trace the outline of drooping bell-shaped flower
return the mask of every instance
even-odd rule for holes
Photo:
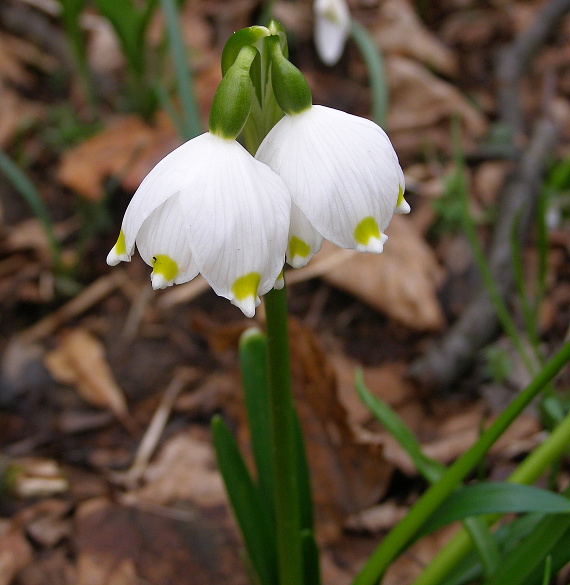
[[[403,197],[405,186],[403,173],[396,154],[385,132],[372,121],[330,108],[313,105],[309,89],[299,71],[279,54],[278,47],[274,43],[272,53],[272,71],[275,94],[280,106],[287,113],[265,137],[256,154],[256,158],[269,166],[282,178],[289,190],[293,203],[287,253],[287,260],[294,267],[302,266],[319,250],[323,237],[341,247],[380,253],[386,240],[384,232],[394,212],[407,213],[410,207]]]
[[[350,29],[350,13],[345,0],[315,0],[313,7],[315,18],[314,35],[315,45],[320,58],[326,65],[333,66],[337,63],[342,55]]]
[[[154,167],[141,184],[126,210],[119,239],[107,257],[107,263],[114,265],[121,261],[129,261],[136,245],[143,260],[153,268],[151,279],[154,289],[189,281],[200,272],[217,294],[226,298],[239,307],[247,317],[253,315],[262,295],[274,287],[283,267],[290,215],[290,196],[281,178],[246,151],[234,138],[242,128],[235,112],[225,121],[226,107],[216,108],[216,97],[212,109],[223,114],[210,119],[210,131],[187,142],[169,154]],[[249,110],[249,72],[239,60],[236,71],[227,76],[224,99],[234,107],[240,107],[240,100],[245,100],[247,108],[239,115],[243,121]],[[240,75],[247,82],[240,85]]]

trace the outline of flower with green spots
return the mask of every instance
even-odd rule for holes
[[[380,253],[387,238],[384,232],[394,212],[405,213],[411,211],[403,195],[405,189],[404,176],[396,154],[385,132],[372,121],[323,106],[312,105],[297,112],[290,112],[281,119],[266,136],[256,154],[256,158],[266,164],[280,176],[288,188],[293,202],[287,250],[287,261],[294,267],[304,266],[320,248],[323,237],[341,247],[376,253]]]
[[[160,161],[143,181],[133,197],[125,213],[119,238],[106,260],[111,265],[130,260],[136,245],[143,260],[152,267],[151,283],[155,289],[186,282],[201,273],[217,294],[226,298],[241,309],[246,316],[253,316],[260,297],[272,288],[283,284],[282,274],[290,217],[290,195],[280,177],[250,154],[237,141],[208,132],[183,144]]]

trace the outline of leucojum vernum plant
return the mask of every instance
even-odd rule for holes
[[[284,266],[303,267],[320,248],[324,237],[338,246],[380,254],[387,239],[384,232],[394,212],[406,213],[411,210],[404,198],[404,176],[395,152],[385,132],[372,121],[312,103],[312,95],[304,76],[289,60],[285,29],[274,19],[266,26],[254,26],[234,32],[224,47],[221,66],[223,76],[212,103],[208,131],[184,143],[157,164],[139,186],[126,211],[118,239],[106,260],[111,265],[130,260],[136,246],[145,262],[152,267],[151,282],[156,289],[187,282],[200,273],[218,295],[226,298],[251,318],[264,296],[267,334],[253,328],[245,332],[239,345],[242,376],[255,470],[252,474],[225,423],[217,416],[211,424],[217,459],[246,548],[246,562],[252,583],[262,585],[316,585],[320,584],[318,551],[314,536],[309,476],[301,432],[291,396]],[[378,584],[390,563],[424,532],[447,522],[464,519],[467,530],[489,546],[487,520],[474,522],[467,516],[503,511],[496,499],[504,493],[494,484],[495,504],[481,507],[481,493],[472,498],[479,507],[467,505],[469,494],[461,491],[460,483],[482,459],[489,448],[563,365],[570,353],[568,344],[548,363],[531,384],[482,435],[475,445],[447,469],[424,456],[408,430],[359,384],[359,390],[374,413],[386,423],[432,485],[376,549],[354,580],[354,585]],[[530,484],[563,449],[570,437],[570,419],[562,421],[540,452],[531,455],[513,481]],[[452,569],[465,545],[463,540],[437,565],[437,580]],[[508,493],[508,511],[544,511],[546,507],[513,505],[513,491]],[[569,512],[568,500],[549,492],[556,501],[548,510]],[[533,492],[532,502],[544,501]],[[439,582],[428,577],[423,584]]]

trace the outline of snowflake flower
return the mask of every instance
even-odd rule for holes
[[[285,115],[267,135],[256,153],[256,158],[266,164],[280,176],[288,188],[293,201],[287,253],[287,262],[295,267],[304,266],[320,248],[323,237],[341,247],[377,253],[381,252],[387,237],[383,234],[394,212],[406,213],[411,209],[403,197],[405,187],[404,178],[397,156],[385,132],[377,125],[369,120],[326,107],[313,105],[300,112]]]
[[[136,245],[143,260],[153,268],[151,282],[154,289],[190,281],[200,272],[217,294],[228,299],[242,310],[245,315],[251,317],[260,301],[259,297],[275,286],[283,267],[290,213],[290,196],[281,179],[265,165],[254,159],[238,142],[208,132],[188,141],[161,160],[141,183],[126,211],[118,241],[108,255],[107,262],[111,265],[130,260]]]

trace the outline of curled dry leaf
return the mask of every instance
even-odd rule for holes
[[[413,329],[420,330],[438,330],[444,325],[444,318],[436,296],[436,290],[442,280],[443,273],[432,250],[406,218],[394,217],[388,230],[389,240],[382,255],[355,254],[341,264],[331,269],[324,275],[324,279],[331,284],[352,294],[372,307],[386,314]],[[336,249],[333,245],[325,242],[319,255],[332,254]]]
[[[75,329],[67,334],[57,348],[45,355],[45,364],[51,374],[57,381],[75,386],[82,398],[92,405],[109,409],[121,420],[128,418],[126,402],[122,391],[116,382],[106,359],[103,345],[94,336],[84,329]]]
[[[385,0],[381,5],[374,30],[374,36],[383,51],[390,54],[398,54],[411,57],[424,63],[430,68],[448,75],[457,75],[458,67],[457,58],[451,49],[429,31],[420,20],[412,3],[408,0]]]
[[[104,181],[111,176],[119,178],[126,191],[135,191],[144,177],[159,160],[178,145],[179,141],[166,115],[158,115],[154,127],[147,125],[138,116],[130,115],[117,118],[114,123],[100,133],[68,151],[63,155],[58,172],[58,181],[87,199],[94,201],[100,200],[104,194]]]

